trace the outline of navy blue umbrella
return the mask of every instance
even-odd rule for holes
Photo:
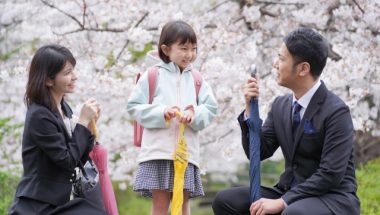
[[[250,176],[250,199],[251,203],[252,203],[261,198],[260,186],[261,182],[260,177],[260,144],[261,146],[260,137],[261,131],[262,121],[259,115],[258,99],[252,98],[250,102],[250,116],[248,120],[249,134],[249,146],[250,164],[250,168],[249,172]]]

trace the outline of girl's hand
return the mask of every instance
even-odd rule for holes
[[[96,100],[94,99],[88,99],[82,106],[82,108],[80,114],[78,123],[84,125],[82,126],[88,127],[90,122],[93,120],[97,121],[98,117],[99,119],[100,111],[100,106]]]
[[[180,109],[180,108],[176,106],[172,106],[174,107],[167,107],[164,111],[164,117],[166,121],[168,121],[175,117],[175,113],[178,111],[179,113]]]
[[[187,107],[186,109],[181,115],[178,119],[180,123],[191,124],[194,118],[194,108],[191,106]]]

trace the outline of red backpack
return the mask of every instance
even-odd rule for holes
[[[155,93],[156,83],[158,72],[158,67],[154,66],[148,69],[149,96],[149,104],[152,104],[154,93]],[[134,127],[134,145],[137,147],[141,147],[141,144],[144,127],[140,125],[137,121],[133,121]],[[201,75],[199,71],[193,69],[192,72],[193,77],[194,81],[194,84],[196,92],[196,98],[198,104],[198,97],[199,93],[202,83],[202,79]],[[141,74],[139,73],[136,78],[136,84],[141,76]]]

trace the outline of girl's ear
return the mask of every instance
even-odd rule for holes
[[[47,78],[46,82],[46,86],[51,87],[55,84],[54,83],[52,79],[48,78]]]
[[[163,44],[162,46],[161,44],[161,49],[166,56],[170,55],[169,54],[170,47],[167,46]]]

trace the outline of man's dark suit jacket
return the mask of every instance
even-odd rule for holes
[[[22,144],[23,175],[16,191],[16,197],[25,197],[54,205],[62,205],[70,200],[74,170],[80,159],[84,163],[88,158],[88,154],[92,147],[94,138],[88,129],[79,124],[76,125],[71,138],[59,113],[55,113],[43,106],[36,104],[31,104],[27,111]],[[72,112],[69,106],[64,101],[61,108],[67,117],[71,118]]]
[[[298,200],[310,197],[318,197],[336,214],[360,214],[360,204],[356,194],[357,187],[355,176],[355,171],[353,159],[353,149],[354,133],[352,121],[349,109],[341,99],[327,89],[323,82],[312,98],[295,133],[294,142],[292,131],[292,94],[279,97],[275,99],[265,122],[262,127],[261,140],[261,160],[271,157],[278,147],[281,147],[285,161],[285,169],[276,187],[283,191],[283,199],[288,205]],[[247,156],[249,157],[249,136],[248,127],[244,119],[243,113],[238,118],[242,131],[242,139],[243,147]],[[293,176],[296,184],[291,187]]]

